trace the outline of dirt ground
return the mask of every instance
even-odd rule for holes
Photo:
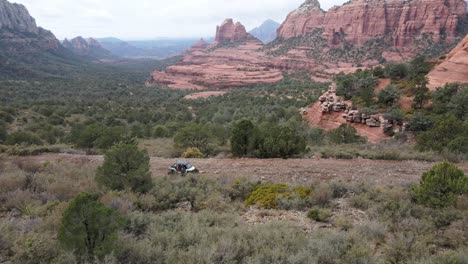
[[[372,184],[390,186],[400,186],[418,182],[422,174],[433,166],[433,163],[416,161],[380,161],[360,159],[350,160],[315,159],[291,159],[287,160],[279,159],[213,159],[191,159],[190,161],[201,171],[201,175],[229,182],[239,178],[245,178],[251,180],[259,180],[269,182],[278,182],[292,184],[308,184],[320,181],[365,182]],[[71,163],[83,166],[96,166],[103,161],[103,156],[93,156],[58,154],[52,154],[20,158],[33,162],[58,162]],[[165,176],[168,168],[176,159],[151,158],[151,165],[154,178]],[[457,164],[468,174],[468,163]]]
[[[190,94],[184,97],[184,99],[190,100],[194,100],[204,98],[208,98],[212,96],[219,96],[223,95],[227,93],[226,91],[205,91],[207,92],[202,92]]]

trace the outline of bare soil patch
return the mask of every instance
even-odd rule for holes
[[[207,92],[202,92],[190,94],[184,97],[184,99],[190,100],[194,100],[199,99],[208,98],[212,96],[221,96],[227,93],[226,91],[205,91]]]
[[[435,164],[430,162],[410,161],[389,161],[358,159],[350,160],[316,159],[291,159],[287,160],[279,159],[220,159],[213,158],[209,159],[191,159],[190,161],[201,171],[201,175],[220,180],[230,182],[238,178],[244,178],[254,181],[259,180],[267,182],[294,184],[311,184],[321,181],[362,182],[379,185],[390,186],[402,186],[418,182],[423,172],[428,170]],[[95,166],[103,162],[103,156],[93,156],[62,154],[50,154],[44,155],[20,158],[26,161],[43,163],[50,162],[69,162],[85,166]],[[167,168],[176,160],[164,158],[151,158],[151,166],[154,177],[161,177],[167,175]],[[468,174],[468,163],[457,164]]]

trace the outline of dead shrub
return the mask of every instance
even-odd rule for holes
[[[332,191],[330,187],[328,185],[324,184],[320,184],[319,186],[314,189],[313,194],[312,200],[313,204],[318,205],[322,207],[326,207],[330,202],[332,198]]]

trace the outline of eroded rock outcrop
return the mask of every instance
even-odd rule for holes
[[[397,0],[353,0],[340,6],[333,7],[326,12],[320,8],[318,0],[308,0],[298,9],[289,14],[286,20],[278,30],[278,37],[286,39],[305,35],[317,29],[323,29],[323,34],[327,39],[329,45],[337,45],[344,39],[353,44],[360,45],[371,39],[392,36],[394,47],[404,49],[414,42],[416,38],[429,33],[435,42],[446,41],[454,41],[457,34],[457,27],[460,20],[465,18],[467,9],[465,0],[415,0],[411,1]]]
[[[240,22],[234,23],[232,19],[227,19],[219,26],[217,26],[216,34],[215,43],[219,44],[220,43],[238,42],[255,41],[260,41],[254,37],[249,33],[248,34],[245,28]]]
[[[429,84],[429,88],[433,89],[433,90],[446,84],[447,83],[453,83],[457,82],[464,83],[468,83],[468,34],[446,57],[444,61],[438,65],[428,74]]]
[[[215,42],[207,46],[206,41],[201,41],[195,44],[188,52],[176,65],[168,67],[164,72],[157,71],[153,72],[151,77],[147,84],[149,86],[165,86],[174,89],[195,89],[200,90],[208,88],[226,88],[243,87],[258,84],[265,84],[279,82],[283,77],[281,71],[270,66],[268,58],[258,49],[262,47],[262,43],[245,31],[245,27],[238,23],[234,24],[232,19],[227,19],[222,25],[217,27],[217,33]]]

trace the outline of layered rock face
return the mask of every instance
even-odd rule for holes
[[[211,45],[202,38],[200,40],[193,45],[192,46],[189,50],[188,50],[190,54],[190,52],[201,51],[206,49]]]
[[[340,38],[344,38],[352,44],[360,45],[371,39],[376,38],[392,36],[394,47],[404,49],[413,43],[415,39],[423,34],[431,34],[435,42],[444,41],[452,41],[456,38],[458,21],[466,17],[467,3],[463,0],[414,0],[410,1],[398,0],[353,0],[339,7],[335,6],[326,12],[322,10],[317,0],[309,0],[298,9],[289,14],[286,20],[278,30],[278,36],[285,39],[302,36],[317,29],[323,29],[329,45],[339,44]]]
[[[443,86],[447,83],[453,83],[457,82],[464,83],[468,83],[468,34],[457,46],[457,47],[450,52],[442,63],[437,66],[428,74],[429,84],[428,86],[433,90],[439,87]]]
[[[280,70],[272,69],[268,64],[268,58],[261,52],[257,50],[263,46],[261,42],[245,32],[245,27],[239,23],[235,24],[230,18],[217,28],[216,40],[213,44],[209,45],[204,41],[197,42],[176,65],[168,67],[164,72],[157,71],[153,72],[151,78],[147,83],[148,86],[165,86],[174,89],[195,89],[200,90],[210,88],[226,88],[243,87],[258,84],[274,83],[279,81],[283,78]],[[221,44],[230,43],[237,46],[231,48]]]
[[[64,47],[70,50],[77,55],[85,57],[93,58],[97,59],[108,58],[112,57],[110,51],[106,50],[102,46],[99,42],[92,38],[85,39],[80,36],[70,40],[66,39],[62,43]]]
[[[10,3],[5,0],[0,0],[0,41],[2,45],[2,50],[0,51],[10,55],[15,54],[21,54],[39,51],[50,50],[55,50],[60,47],[60,43],[51,32],[43,29],[37,26],[35,20],[23,5]]]
[[[257,39],[247,32],[244,26],[240,22],[234,23],[232,19],[226,19],[221,26],[217,26],[216,34],[215,43],[241,42],[252,41],[258,41]]]

